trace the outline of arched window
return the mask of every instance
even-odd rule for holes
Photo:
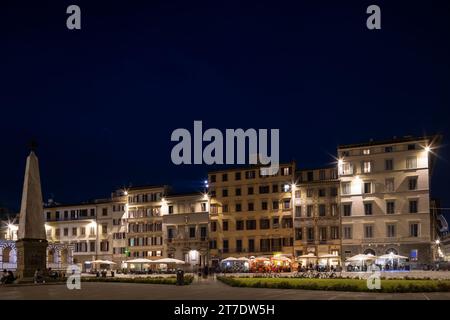
[[[369,254],[373,255],[374,257],[376,255],[374,250],[372,249],[366,249],[364,252],[364,254],[368,255]]]
[[[10,262],[10,258],[11,248],[9,247],[5,247],[3,250],[2,255],[2,259],[3,263],[8,263]]]

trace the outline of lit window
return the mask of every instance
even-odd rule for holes
[[[363,164],[363,172],[366,173],[370,173],[372,170],[371,171],[372,167],[371,161],[364,161]]]
[[[385,191],[388,192],[394,192],[395,190],[394,178],[387,178],[385,181]]]
[[[370,149],[363,149],[363,155],[369,155],[370,153]]]

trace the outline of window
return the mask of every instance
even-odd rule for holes
[[[254,193],[254,188],[252,187],[248,187],[247,193],[249,194],[247,195],[253,195]]]
[[[222,174],[222,181],[224,182],[228,181],[228,174],[224,173],[226,174]]]
[[[222,211],[223,213],[227,213],[228,211],[228,204],[224,204],[222,207]]]
[[[330,208],[331,216],[333,216],[333,217],[338,215],[338,205],[335,203],[334,203],[330,205]]]
[[[228,190],[227,189],[223,189],[222,192],[222,196],[224,197],[228,197]]]
[[[228,240],[223,240],[223,251],[224,253],[228,253],[229,249],[229,244]]]
[[[255,203],[252,202],[248,203],[248,211],[254,211],[254,204]]]
[[[417,184],[418,178],[416,177],[409,177],[408,180],[408,189],[411,190],[417,190]]]
[[[327,228],[325,227],[320,227],[319,230],[319,240],[322,241],[326,241],[327,239]]]
[[[290,205],[291,201],[290,199],[284,199],[283,202],[283,209],[290,209]]]
[[[260,251],[265,252],[271,251],[270,250],[270,239],[260,239]]]
[[[209,243],[209,248],[212,249],[217,249],[217,240],[211,240]]]
[[[253,239],[249,239],[248,242],[248,251],[250,252],[254,252],[255,250],[255,240]]]
[[[313,189],[307,189],[307,197],[313,197]]]
[[[394,178],[388,178],[386,179],[385,180],[385,191],[388,192],[395,192],[395,189]]]
[[[396,237],[396,225],[394,224],[387,224],[386,227],[386,235],[389,239],[390,238]]]
[[[255,171],[246,171],[245,174],[246,179],[254,179],[255,177]]]
[[[393,167],[393,159],[385,159],[385,170],[391,170],[395,169]]]
[[[350,163],[343,163],[342,166],[342,174],[345,175],[349,175],[353,174],[353,165]]]
[[[284,167],[286,168],[282,168],[282,174],[283,176],[287,176],[291,174],[291,167]]]
[[[228,231],[228,221],[226,220],[224,220],[222,226],[223,231]]]
[[[278,193],[279,191],[279,185],[277,184],[273,184],[272,187],[272,193]]]
[[[236,188],[235,191],[235,195],[237,196],[241,196],[241,188]]]
[[[211,175],[210,177],[210,181],[211,183],[215,183],[216,181],[216,175]]]
[[[68,229],[69,230],[68,228],[64,228],[63,230],[63,234],[64,236],[68,236],[68,231],[69,233]]]
[[[363,155],[369,155],[370,153],[370,149],[363,149],[363,153],[362,151]]]
[[[296,190],[295,193],[295,198],[300,198],[301,197],[301,193],[300,190]]]
[[[410,226],[410,237],[418,237],[419,235],[419,224],[417,223],[411,223]]]
[[[191,238],[195,238],[196,236],[196,228],[194,227],[189,227],[189,237]]]
[[[389,146],[385,147],[385,152],[388,153],[393,152],[393,146]]]
[[[351,192],[351,183],[349,182],[346,182],[342,183],[342,194],[347,195],[349,195]]]
[[[339,227],[335,226],[332,226],[330,229],[330,236],[332,240],[335,240],[339,239]]]
[[[73,228],[72,229],[72,236],[77,236],[77,228],[75,227]]]
[[[308,173],[307,171],[307,181],[313,181],[314,179],[314,175],[313,171],[309,171]]]
[[[313,213],[313,205],[307,205],[307,217],[312,217]]]
[[[46,219],[49,220],[51,219],[51,212],[46,212]]]
[[[350,226],[344,226],[343,229],[343,238],[346,239],[352,239],[352,227]]]
[[[108,230],[108,228],[107,224],[102,224],[102,234],[105,234],[103,235],[107,234]]]
[[[201,203],[201,212],[206,212],[207,210],[206,211],[207,205],[206,203]]]
[[[268,206],[267,201],[262,201],[261,206],[262,210],[268,210]]]
[[[325,197],[326,195],[326,189],[322,188],[318,190],[318,193],[319,197]]]
[[[93,241],[89,241],[90,251],[90,252],[94,252],[95,250],[95,242]]]
[[[364,211],[365,215],[371,215],[373,214],[372,209],[372,203],[364,203]]]
[[[239,239],[237,240],[236,241],[236,251],[238,252],[242,252],[242,241],[243,240]]]
[[[268,219],[260,219],[260,229],[270,229],[270,220]]]
[[[174,210],[174,209],[173,205],[169,205],[168,208],[168,212],[169,214],[173,214]]]
[[[84,236],[86,233],[86,228],[85,227],[81,227],[80,230],[82,236]]]
[[[324,170],[320,170],[319,173],[319,179],[321,180],[325,180],[326,178],[326,171]]]
[[[256,220],[247,220],[246,223],[246,230],[255,230],[256,228]]]
[[[211,224],[211,232],[216,232],[217,230],[217,223],[216,221],[212,221]]]
[[[55,230],[55,237],[59,237],[60,235],[60,230],[61,229],[57,228]]]
[[[410,200],[409,203],[409,213],[417,213],[418,211],[418,200]]]
[[[367,238],[373,238],[373,225],[365,225],[364,228],[364,237]]]
[[[364,185],[364,193],[367,194],[372,193],[371,186],[372,188],[372,183],[370,182],[365,182]]]
[[[244,230],[244,221],[242,220],[237,220],[236,223],[236,230],[241,231],[239,230]]]
[[[330,196],[334,197],[338,195],[338,192],[336,187],[331,187],[330,190]]]
[[[279,217],[274,217],[272,220],[273,228],[279,228]]]
[[[241,172],[236,172],[235,175],[235,180],[237,181],[241,180]]]
[[[307,240],[310,241],[314,241],[315,238],[314,233],[314,228],[312,227],[308,227],[307,230]]]
[[[259,189],[259,193],[262,194],[266,194],[270,192],[270,186],[266,185],[268,186],[260,186]]]
[[[302,240],[302,228],[295,228],[295,240]]]
[[[326,208],[325,204],[320,204],[319,207],[319,216],[324,217],[326,214]]]
[[[108,214],[108,209],[106,208],[102,208],[102,216],[107,216]]]
[[[279,208],[279,202],[275,200],[275,201],[272,202],[273,211],[274,210],[278,210]]]
[[[389,214],[395,214],[395,201],[391,200],[387,201],[386,202],[386,213]]]
[[[238,203],[238,204],[235,205],[235,211],[237,212],[241,212],[242,210],[242,205]]]
[[[417,167],[417,157],[408,157],[406,161],[406,168],[409,169],[416,169]]]
[[[301,206],[295,206],[295,216],[296,218],[300,218],[301,216]]]
[[[415,150],[416,149],[416,145],[414,144],[408,144],[407,149],[408,150]]]

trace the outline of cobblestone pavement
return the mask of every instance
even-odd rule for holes
[[[450,299],[450,292],[440,293],[399,293],[395,294],[385,293],[334,292],[330,291],[318,291],[286,289],[242,288],[234,288],[212,279],[196,279],[192,285],[185,286],[142,284],[110,283],[81,283],[81,290],[68,290],[65,285],[58,284],[44,285],[28,285],[0,287],[0,299],[62,299],[66,300],[75,299],[89,300],[106,299],[152,299],[163,300],[167,299],[180,300],[212,300],[216,299],[227,300],[247,300],[251,299],[262,300],[369,300],[401,299],[426,300]]]

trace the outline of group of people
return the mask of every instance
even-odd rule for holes
[[[311,264],[302,265],[302,263],[299,263],[297,270],[297,271],[301,272],[305,272],[311,270],[311,271],[324,272],[337,272],[341,271],[342,268],[338,265],[337,266],[333,265],[321,265],[317,263],[315,264],[309,263]]]
[[[5,269],[4,268],[1,279],[0,280],[1,284],[12,284],[16,279],[12,271],[8,271]]]

